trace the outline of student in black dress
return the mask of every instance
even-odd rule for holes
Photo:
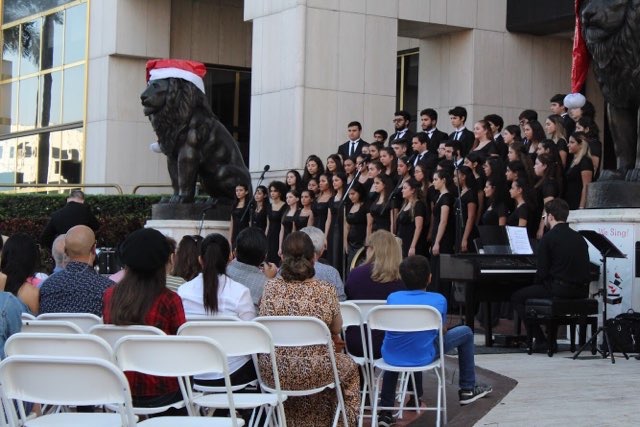
[[[288,189],[293,190],[297,190],[299,193],[303,188],[302,178],[300,174],[297,170],[293,169],[287,172],[286,177],[286,184]]]
[[[331,215],[330,208],[332,203],[333,193],[328,176],[329,175],[323,174],[320,177],[318,182],[319,192],[314,202],[313,209],[314,220],[313,225],[323,231],[327,237],[331,224]]]
[[[531,160],[531,162],[535,161],[537,154],[537,149],[540,142],[546,138],[543,126],[536,120],[531,120],[523,126],[523,132],[525,137],[528,142],[527,147],[527,152]]]
[[[294,226],[295,216],[299,209],[300,205],[300,194],[295,190],[288,190],[285,201],[287,206],[281,220],[281,227],[279,237],[279,245],[278,256],[282,257],[282,243],[287,236],[294,230]]]
[[[383,167],[384,167],[383,172],[395,182],[393,183],[397,183],[397,167],[398,161],[394,150],[390,147],[385,147],[380,150],[380,157],[379,159]]]
[[[246,210],[247,198],[249,194],[249,188],[244,184],[240,184],[235,187],[236,199],[233,205],[232,211],[231,213],[230,228],[229,234],[231,238],[230,243],[232,248],[235,248],[235,240],[240,231],[248,227],[250,222],[250,213]]]
[[[570,210],[580,209],[586,207],[586,189],[588,184],[592,182],[594,173],[593,164],[590,156],[588,139],[585,133],[581,132],[575,132],[569,139],[569,151],[573,158],[565,175],[565,199],[569,206]]]
[[[314,198],[314,193],[309,190],[303,190],[300,195],[300,201],[301,207],[296,213],[294,220],[294,230],[299,232],[302,228],[313,225],[313,212],[312,208],[315,197]]]
[[[360,175],[358,177],[358,182],[364,186],[366,192],[368,193],[372,184],[372,180],[369,179],[369,166],[370,160],[363,155],[359,155],[356,159],[356,168],[360,171]]]
[[[599,174],[600,160],[602,156],[602,144],[599,138],[599,128],[593,119],[588,116],[582,116],[576,123],[575,130],[586,134],[589,145],[589,153],[593,163],[594,173],[594,181],[596,180]]]
[[[314,194],[314,198],[317,198],[320,192],[318,182],[319,181],[315,178],[310,178],[307,184],[306,188]]]
[[[507,165],[511,162],[518,161],[521,163],[524,169],[525,173],[524,177],[529,180],[532,185],[535,180],[535,175],[533,169],[533,162],[530,156],[526,153],[527,147],[519,143],[514,143],[509,147],[508,154],[508,161]]]
[[[481,154],[471,151],[465,159],[463,164],[471,169],[475,178],[478,207],[478,214],[476,218],[476,224],[478,223],[482,212],[484,212],[485,206],[484,187],[486,180],[483,169],[480,166],[484,163],[485,159]],[[502,159],[502,156],[497,158]]]
[[[460,190],[460,206],[462,217],[462,225],[460,247],[460,252],[476,252],[472,241],[478,237],[478,233],[476,225],[476,220],[479,215],[478,208],[478,203],[475,177],[472,170],[469,167],[461,166],[454,176],[454,183],[456,180]]]
[[[543,207],[545,203],[559,197],[562,193],[562,179],[561,164],[558,157],[554,157],[548,153],[540,153],[537,157],[534,167],[535,174],[539,178],[537,183],[535,184],[536,194],[538,196],[537,203],[537,208]],[[540,218],[538,229],[536,235],[536,239],[541,239],[544,233],[544,221],[542,218],[542,210],[538,210]]]
[[[429,225],[429,217],[426,205],[422,199],[420,188],[420,184],[413,177],[402,184],[402,195],[403,203],[397,217],[397,236],[402,240],[402,249],[403,257],[418,255],[426,256],[427,252],[426,237],[426,230]]]
[[[440,265],[439,254],[450,254],[454,252],[455,236],[455,229],[454,206],[455,200],[452,175],[447,169],[436,170],[433,176],[433,184],[434,188],[438,193],[438,197],[434,205],[433,214],[433,221],[431,225],[431,234],[432,238],[431,253],[431,260],[433,275],[433,283],[438,292],[442,293],[448,300],[451,292],[451,282],[440,281]]]
[[[332,176],[338,173],[344,173],[343,162],[341,158],[338,154],[331,154],[327,159],[325,172]]]
[[[270,202],[270,207],[268,211],[268,225],[266,234],[268,242],[268,246],[267,261],[280,266],[280,259],[278,254],[279,250],[279,239],[283,216],[287,206],[284,200],[287,192],[287,188],[285,183],[280,181],[272,181],[269,185]]]
[[[323,164],[320,158],[316,155],[310,155],[305,162],[305,166],[302,178],[303,183],[307,184],[311,178],[318,179],[320,175],[324,173],[325,169]]]
[[[393,183],[391,179],[383,173],[379,173],[374,179],[372,189],[376,193],[374,198],[370,202],[367,217],[367,239],[374,231],[381,229],[389,231],[393,229],[393,218],[391,214],[392,207],[389,201],[389,196],[393,188]]]
[[[487,206],[481,217],[479,224],[482,225],[490,225],[494,226],[499,225],[504,226],[507,222],[507,210],[504,202],[505,186],[505,179],[497,176],[495,177],[491,177],[486,180],[484,191]]]
[[[260,229],[266,233],[267,228],[268,196],[268,189],[262,185],[256,188],[254,196],[254,201],[251,212],[251,226],[256,227]]]
[[[521,177],[512,182],[510,189],[510,195],[515,203],[515,209],[511,212],[507,218],[507,225],[511,226],[526,227],[529,238],[534,239],[536,234],[538,225],[537,217],[535,219],[535,202],[531,200],[529,195],[531,194],[529,185],[526,179]]]
[[[498,155],[497,150],[489,122],[484,120],[480,120],[475,123],[473,128],[474,140],[470,153],[473,152],[480,154],[486,158],[493,155]]]
[[[342,267],[344,262],[342,254],[342,247],[345,213],[350,201],[347,199],[341,208],[341,213],[337,210],[340,205],[347,187],[346,180],[346,176],[342,171],[332,176],[332,186],[334,195],[330,206],[331,222],[329,232],[327,236],[327,262],[335,267],[339,272],[343,271]],[[336,232],[335,226],[338,227]],[[339,243],[334,245],[334,242]]]
[[[344,171],[347,177],[347,184],[350,184],[353,179],[354,179],[356,172],[356,158],[354,157],[348,157],[344,159],[343,164]]]
[[[563,169],[566,167],[568,152],[565,129],[564,126],[564,118],[556,114],[548,116],[545,122],[545,131],[549,139],[551,139],[556,145],[561,161]]]
[[[346,215],[346,220],[344,234],[344,250],[347,255],[347,265],[350,266],[355,255],[358,250],[363,247],[366,238],[367,220],[367,212],[365,204],[366,195],[365,187],[357,181],[351,188],[348,195],[351,206],[349,208]]]
[[[521,142],[521,128],[517,125],[513,124],[507,126],[503,129],[501,134],[506,145],[509,146],[514,142]]]

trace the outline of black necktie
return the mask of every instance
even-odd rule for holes
[[[461,131],[456,131],[456,133],[454,139],[455,140],[459,140],[460,138]]]
[[[352,141],[350,145],[349,156],[350,157],[351,157],[355,154],[356,146],[356,142],[354,141]]]

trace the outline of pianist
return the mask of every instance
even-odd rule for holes
[[[546,227],[550,229],[539,242],[537,253],[537,263],[536,284],[519,290],[513,293],[511,301],[521,320],[525,318],[525,303],[527,299],[540,298],[580,299],[588,297],[589,275],[590,268],[587,242],[579,233],[571,229],[566,222],[569,211],[568,205],[564,200],[557,198],[545,203],[542,218]],[[542,351],[547,346],[546,339],[540,327],[536,326],[532,332],[536,342],[534,349]]]

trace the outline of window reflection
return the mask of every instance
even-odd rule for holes
[[[19,25],[11,28],[3,30],[2,70],[1,68],[2,75],[0,79],[7,79],[15,77],[18,75],[19,60],[19,32],[20,30]]]
[[[58,71],[59,72],[48,73],[41,76],[41,96],[39,109],[41,116],[41,127],[51,126],[61,124],[60,103],[61,95],[62,73]]]
[[[9,133],[15,130],[17,123],[17,108],[18,104],[17,95],[18,82],[0,84],[0,135]]]
[[[66,10],[65,41],[65,46],[64,63],[71,63],[82,60],[84,59],[86,31],[86,4],[82,4]]]
[[[39,80],[37,76],[20,81],[19,99],[18,118],[19,122],[16,131],[22,131],[34,129],[37,123],[38,111],[37,113]]]
[[[68,3],[74,0],[15,0],[4,0],[3,17],[3,23],[6,24],[53,8]]]
[[[21,50],[20,73],[21,76],[27,75],[39,71],[40,57],[40,42],[41,20],[37,18],[36,20],[22,24],[21,26],[21,33],[20,44]]]
[[[10,139],[8,140],[0,141],[0,183],[14,183],[15,177],[15,149],[16,139]],[[2,191],[3,187],[0,187],[0,191]],[[4,190],[8,190],[6,187]]]
[[[70,68],[64,70],[64,82],[63,105],[63,117],[62,119],[64,123],[78,121],[82,120],[83,116],[84,84],[84,66],[81,65],[76,67]]]
[[[50,68],[62,65],[63,56],[64,12],[60,12],[45,16],[42,35],[43,39],[42,48],[42,70],[46,70]]]

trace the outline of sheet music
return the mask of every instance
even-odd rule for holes
[[[506,226],[506,229],[512,254],[532,255],[533,251],[529,240],[526,227]]]

